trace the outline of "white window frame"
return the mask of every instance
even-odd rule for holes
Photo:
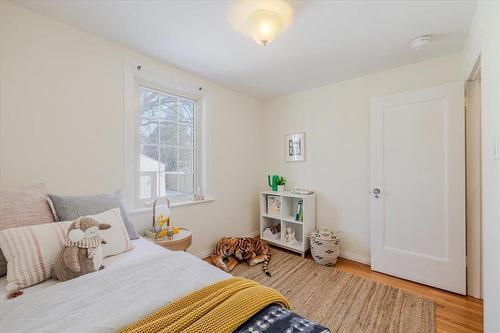
[[[194,138],[194,156],[193,161],[194,183],[194,194],[199,187],[206,200],[204,202],[213,201],[208,194],[207,183],[207,113],[209,97],[208,91],[195,82],[190,82],[157,69],[125,62],[124,69],[124,93],[125,97],[124,116],[124,197],[128,206],[133,211],[149,210],[153,200],[139,200],[139,182],[140,174],[139,170],[140,156],[140,104],[139,87],[142,86],[168,94],[195,101]],[[171,201],[173,206],[194,203],[200,203],[187,196],[167,196]]]

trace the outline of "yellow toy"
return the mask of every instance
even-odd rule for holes
[[[159,231],[156,238],[162,238],[166,236],[167,234],[167,230],[165,229],[163,229]]]

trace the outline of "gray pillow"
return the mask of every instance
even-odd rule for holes
[[[95,215],[114,208],[119,207],[121,211],[121,217],[129,235],[130,239],[138,239],[139,237],[132,224],[128,216],[123,203],[121,191],[117,191],[113,192],[94,195],[78,196],[59,196],[51,194],[47,194],[53,203],[54,209],[59,221],[69,221],[74,220],[82,216]]]

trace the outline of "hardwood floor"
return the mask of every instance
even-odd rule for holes
[[[370,266],[340,258],[335,266],[335,268],[375,281],[396,287],[422,296],[433,300],[436,304],[436,331],[439,333],[451,332],[455,333],[468,332],[483,332],[483,301],[469,296],[464,296],[456,294],[402,279],[376,272],[370,270]]]
[[[483,301],[469,296],[463,296],[395,277],[372,271],[369,266],[352,261],[340,258],[335,266],[336,269],[347,272],[371,280],[395,287],[425,297],[434,301],[436,305],[436,332],[441,333],[483,332]],[[273,261],[271,260],[270,268],[272,269],[272,265]],[[244,262],[240,265],[247,265]]]

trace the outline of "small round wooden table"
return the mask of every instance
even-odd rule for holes
[[[177,251],[184,251],[190,247],[192,243],[192,233],[188,230],[184,228],[180,228],[179,232],[173,235],[173,239],[169,239],[165,238],[155,240],[145,236],[145,240],[146,239],[155,243],[156,244],[166,248],[170,250]]]

